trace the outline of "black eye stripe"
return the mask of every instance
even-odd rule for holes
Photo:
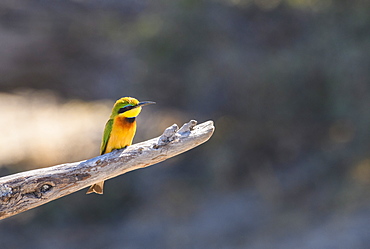
[[[122,108],[121,107],[118,111],[118,114],[123,113],[130,110],[134,108],[134,106],[126,106]]]

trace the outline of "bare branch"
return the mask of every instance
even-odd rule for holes
[[[32,170],[11,175],[0,178],[0,220],[36,207],[87,187],[94,183],[112,178],[130,171],[149,166],[165,160],[191,149],[205,142],[212,136],[214,129],[213,123],[211,120],[196,126],[196,121],[193,120],[183,125],[179,130],[177,125],[173,125],[165,130],[163,134],[159,137],[136,144],[130,146],[125,149],[117,150],[107,154],[84,161],[64,164],[40,169]]]

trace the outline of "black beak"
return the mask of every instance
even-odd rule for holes
[[[156,104],[156,102],[150,101],[142,101],[144,102],[140,102],[134,107],[137,108],[135,107],[140,107],[152,104]]]
[[[154,104],[155,104],[155,102],[149,101],[145,101],[143,102],[139,102],[137,105],[133,106],[129,105],[125,107],[121,108],[118,110],[118,114],[123,113],[130,110],[140,107],[147,105]]]

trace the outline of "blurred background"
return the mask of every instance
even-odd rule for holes
[[[216,128],[215,134],[208,142],[193,150],[149,168],[128,173],[106,182],[104,195],[85,195],[86,189],[34,209],[0,221],[1,248],[159,248],[242,248],[255,249],[370,248],[370,240],[370,2],[365,0],[91,0],[43,1],[39,0],[10,0],[0,2],[0,176],[32,169],[98,157],[101,136],[114,101],[123,96],[132,96],[142,100],[156,101],[157,105],[144,108],[138,120],[138,131],[134,142],[140,142],[160,135],[166,127],[195,119],[199,122],[214,120]]]

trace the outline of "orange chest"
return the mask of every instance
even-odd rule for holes
[[[116,117],[113,122],[112,129],[110,136],[107,143],[107,147],[106,148],[105,153],[108,153],[115,149],[119,149],[123,148],[132,144],[132,141],[136,132],[136,121],[131,119],[128,119],[124,117],[123,118],[119,117]]]

